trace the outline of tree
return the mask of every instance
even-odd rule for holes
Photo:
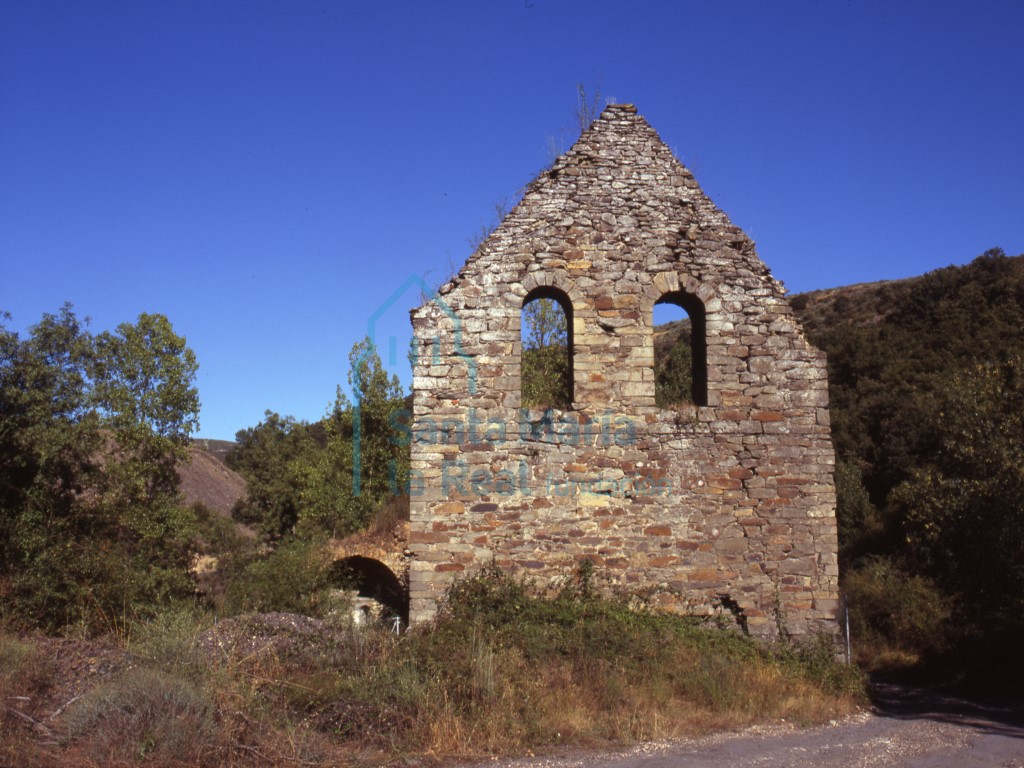
[[[893,492],[893,508],[902,523],[910,556],[918,567],[934,575],[949,592],[959,596],[962,616],[977,632],[1019,632],[1024,614],[1024,355],[1017,353],[998,362],[978,363],[952,377],[939,396],[939,406],[931,415],[927,427],[937,435],[938,450]]]
[[[136,324],[122,323],[115,334],[105,332],[96,337],[93,376],[95,380],[94,395],[109,427],[122,434],[137,434],[166,440],[177,448],[186,447],[189,435],[198,427],[199,398],[194,382],[198,366],[193,351],[187,347],[185,339],[175,334],[169,320],[163,315],[142,313]]]
[[[565,312],[562,308],[554,299],[546,298],[539,298],[526,304],[523,309],[524,337],[523,345],[525,349],[537,349],[553,345],[558,345],[564,347],[567,343],[567,321]]]
[[[323,422],[326,433],[326,448],[300,468],[302,489],[299,530],[308,532],[318,529],[334,536],[352,533],[366,526],[377,511],[393,496],[401,492],[407,482],[409,469],[409,446],[403,438],[401,422],[409,416],[399,378],[386,372],[370,338],[354,344],[350,353],[348,381],[356,401],[354,406],[339,387],[332,411]]]
[[[241,430],[236,435],[236,445],[226,457],[228,466],[243,475],[247,482],[247,494],[236,503],[232,513],[236,520],[257,526],[265,538],[275,540],[294,530],[301,505],[302,483],[298,468],[316,452],[323,449],[323,440],[317,441],[314,433],[324,434],[321,426],[314,430],[309,424],[267,410],[263,420],[257,426]]]
[[[67,304],[55,315],[45,314],[25,340],[0,325],[0,571],[0,604],[13,611],[17,620],[52,626],[61,624],[81,595],[80,584],[90,579],[97,564],[94,548],[89,546],[93,532],[105,529],[92,502],[98,494],[100,469],[97,457],[101,445],[97,417],[89,408],[87,368],[91,353],[91,338]]]
[[[552,407],[564,409],[571,407],[572,393],[567,317],[563,309],[554,299],[543,297],[528,302],[523,309],[521,385],[523,407]]]
[[[0,589],[18,621],[54,628],[79,620],[94,628],[97,621],[144,612],[157,604],[190,593],[191,514],[179,507],[174,462],[197,418],[198,400],[194,387],[195,357],[162,316],[141,316],[137,326],[121,325],[116,336],[93,337],[66,304],[57,315],[46,314],[24,339],[0,326],[0,524],[4,537],[0,545]]]
[[[656,345],[655,385],[656,404],[662,408],[671,408],[683,403],[693,403],[693,384],[691,332],[689,321],[681,325],[679,334],[670,348],[665,353]]]

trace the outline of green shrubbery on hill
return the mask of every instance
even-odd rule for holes
[[[948,267],[906,281],[856,287],[848,297],[840,290],[794,298],[810,339],[828,353],[833,432],[838,456],[837,482],[840,541],[846,586],[861,632],[911,656],[951,656],[960,664],[983,648],[1009,650],[1024,624],[1024,257],[1011,258],[993,249],[964,267]],[[915,604],[907,604],[907,593],[917,593]],[[889,612],[880,604],[888,594]]]

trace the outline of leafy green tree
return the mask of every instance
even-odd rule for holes
[[[949,592],[959,596],[963,616],[980,630],[1019,631],[1024,623],[1024,495],[1024,356],[1019,353],[998,362],[976,364],[954,376],[940,394],[939,407],[932,413],[927,426],[937,435],[938,449],[893,492],[893,506],[903,525],[909,552],[919,567],[934,575]]]
[[[323,449],[325,443],[322,425],[314,426],[267,410],[263,421],[256,426],[239,431],[236,435],[236,445],[226,457],[227,465],[247,478],[247,494],[236,504],[231,514],[238,520],[257,527],[265,538],[275,540],[294,530],[301,506],[302,484],[299,467],[310,462],[312,456]]]
[[[568,340],[568,332],[566,315],[563,309],[554,299],[546,298],[541,298],[528,302],[523,308],[524,338],[524,349],[535,349],[554,345],[564,347]]]
[[[198,428],[199,397],[193,382],[199,365],[184,338],[175,334],[169,320],[163,315],[142,313],[135,324],[121,323],[115,333],[105,332],[96,337],[93,371],[95,397],[104,414],[107,425],[121,435],[138,434],[147,438],[156,438],[168,441],[168,448],[185,449],[190,433]]]
[[[1023,616],[1021,570],[1024,559],[1021,544],[1022,439],[1019,349],[1024,348],[1024,260],[993,248],[964,267],[947,267],[910,280],[848,289],[845,305],[824,295],[802,299],[794,305],[812,341],[828,353],[832,432],[837,454],[836,481],[843,580],[851,601],[851,612],[896,648],[950,652],[961,670],[974,658],[991,658],[1002,641],[1004,650],[1011,649]],[[931,630],[922,616],[948,616],[941,622],[946,644],[921,641]]]
[[[527,303],[523,309],[523,348],[521,370],[522,407],[550,407],[566,409],[572,406],[572,381],[571,377],[567,319],[566,314],[558,302],[550,298],[537,298]]]
[[[357,403],[353,405],[339,387],[332,411],[325,421],[326,447],[315,459],[301,467],[302,505],[299,516],[299,530],[321,529],[335,536],[349,534],[366,526],[374,515],[389,499],[402,491],[408,480],[410,450],[400,424],[410,416],[398,377],[387,373],[371,341],[367,338],[353,346],[349,356],[350,366],[348,381]]]
[[[843,310],[834,306],[832,315],[824,318],[806,314],[802,319],[813,343],[828,353],[833,436],[839,458],[856,464],[862,471],[864,485],[877,508],[886,509],[889,492],[909,477],[922,458],[937,450],[937,432],[925,428],[937,406],[936,395],[947,384],[952,372],[976,362],[996,360],[1003,351],[1024,345],[1024,259],[1007,257],[1000,249],[991,249],[965,267],[949,267],[879,289],[870,310],[858,322],[855,302]]]
[[[90,626],[141,613],[157,604],[189,593],[190,515],[179,508],[173,463],[195,421],[199,403],[192,382],[196,368],[190,351],[161,316],[141,316],[138,326],[121,325],[116,336],[93,337],[66,304],[57,315],[46,314],[24,339],[0,325],[0,530],[0,592],[14,620],[54,628],[80,620]],[[142,380],[137,371],[159,371],[173,387],[161,390],[156,378]],[[139,333],[161,343],[126,347]]]
[[[90,579],[99,564],[90,533],[108,529],[95,504],[100,474],[98,456],[101,444],[97,415],[91,410],[87,387],[87,368],[91,353],[91,338],[67,304],[55,315],[45,314],[26,340],[0,326],[0,535],[0,602],[18,619],[51,626],[62,622],[81,594],[80,584]]]
[[[862,472],[856,464],[841,459],[837,461],[834,478],[837,498],[837,519],[841,558],[844,563],[854,561],[864,554],[878,550],[879,542],[885,531],[881,515],[873,503],[863,483]]]
[[[178,493],[177,462],[186,459],[189,436],[198,426],[199,397],[194,382],[198,367],[195,356],[183,337],[176,334],[166,316],[143,313],[135,324],[121,323],[115,333],[105,332],[96,336],[92,370],[93,396],[103,424],[116,438],[119,460],[105,462],[107,489],[105,496],[111,515],[120,515],[122,525],[132,531],[132,569],[145,575],[134,577],[149,598],[162,603],[189,590],[188,572],[195,534],[194,513],[182,506]]]

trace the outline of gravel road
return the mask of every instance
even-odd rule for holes
[[[981,705],[912,688],[879,685],[875,689],[873,709],[830,724],[807,729],[797,729],[784,724],[751,728],[738,733],[720,734],[700,739],[649,743],[616,753],[573,753],[564,755],[477,763],[474,768],[728,768],[754,766],[758,768],[890,768],[1024,768],[1024,718],[1019,710]]]

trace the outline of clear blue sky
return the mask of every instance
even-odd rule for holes
[[[573,2],[550,0],[475,0],[471,2],[70,2],[3,0],[0,4],[0,307],[14,314],[9,326],[20,331],[69,300],[98,332],[147,312],[165,313],[198,355],[203,437],[230,438],[270,409],[308,420],[321,417],[346,376],[348,350],[366,333],[368,317],[412,274],[434,283],[468,255],[467,238],[489,220],[494,201],[511,197],[548,162],[549,137],[569,148],[577,82],[637,107],[695,174],[710,197],[757,241],[759,254],[792,291],[908,276],[966,261],[993,246],[1024,253],[1024,2]],[[413,289],[381,315],[377,334],[406,340]],[[409,381],[401,353],[394,368]]]

